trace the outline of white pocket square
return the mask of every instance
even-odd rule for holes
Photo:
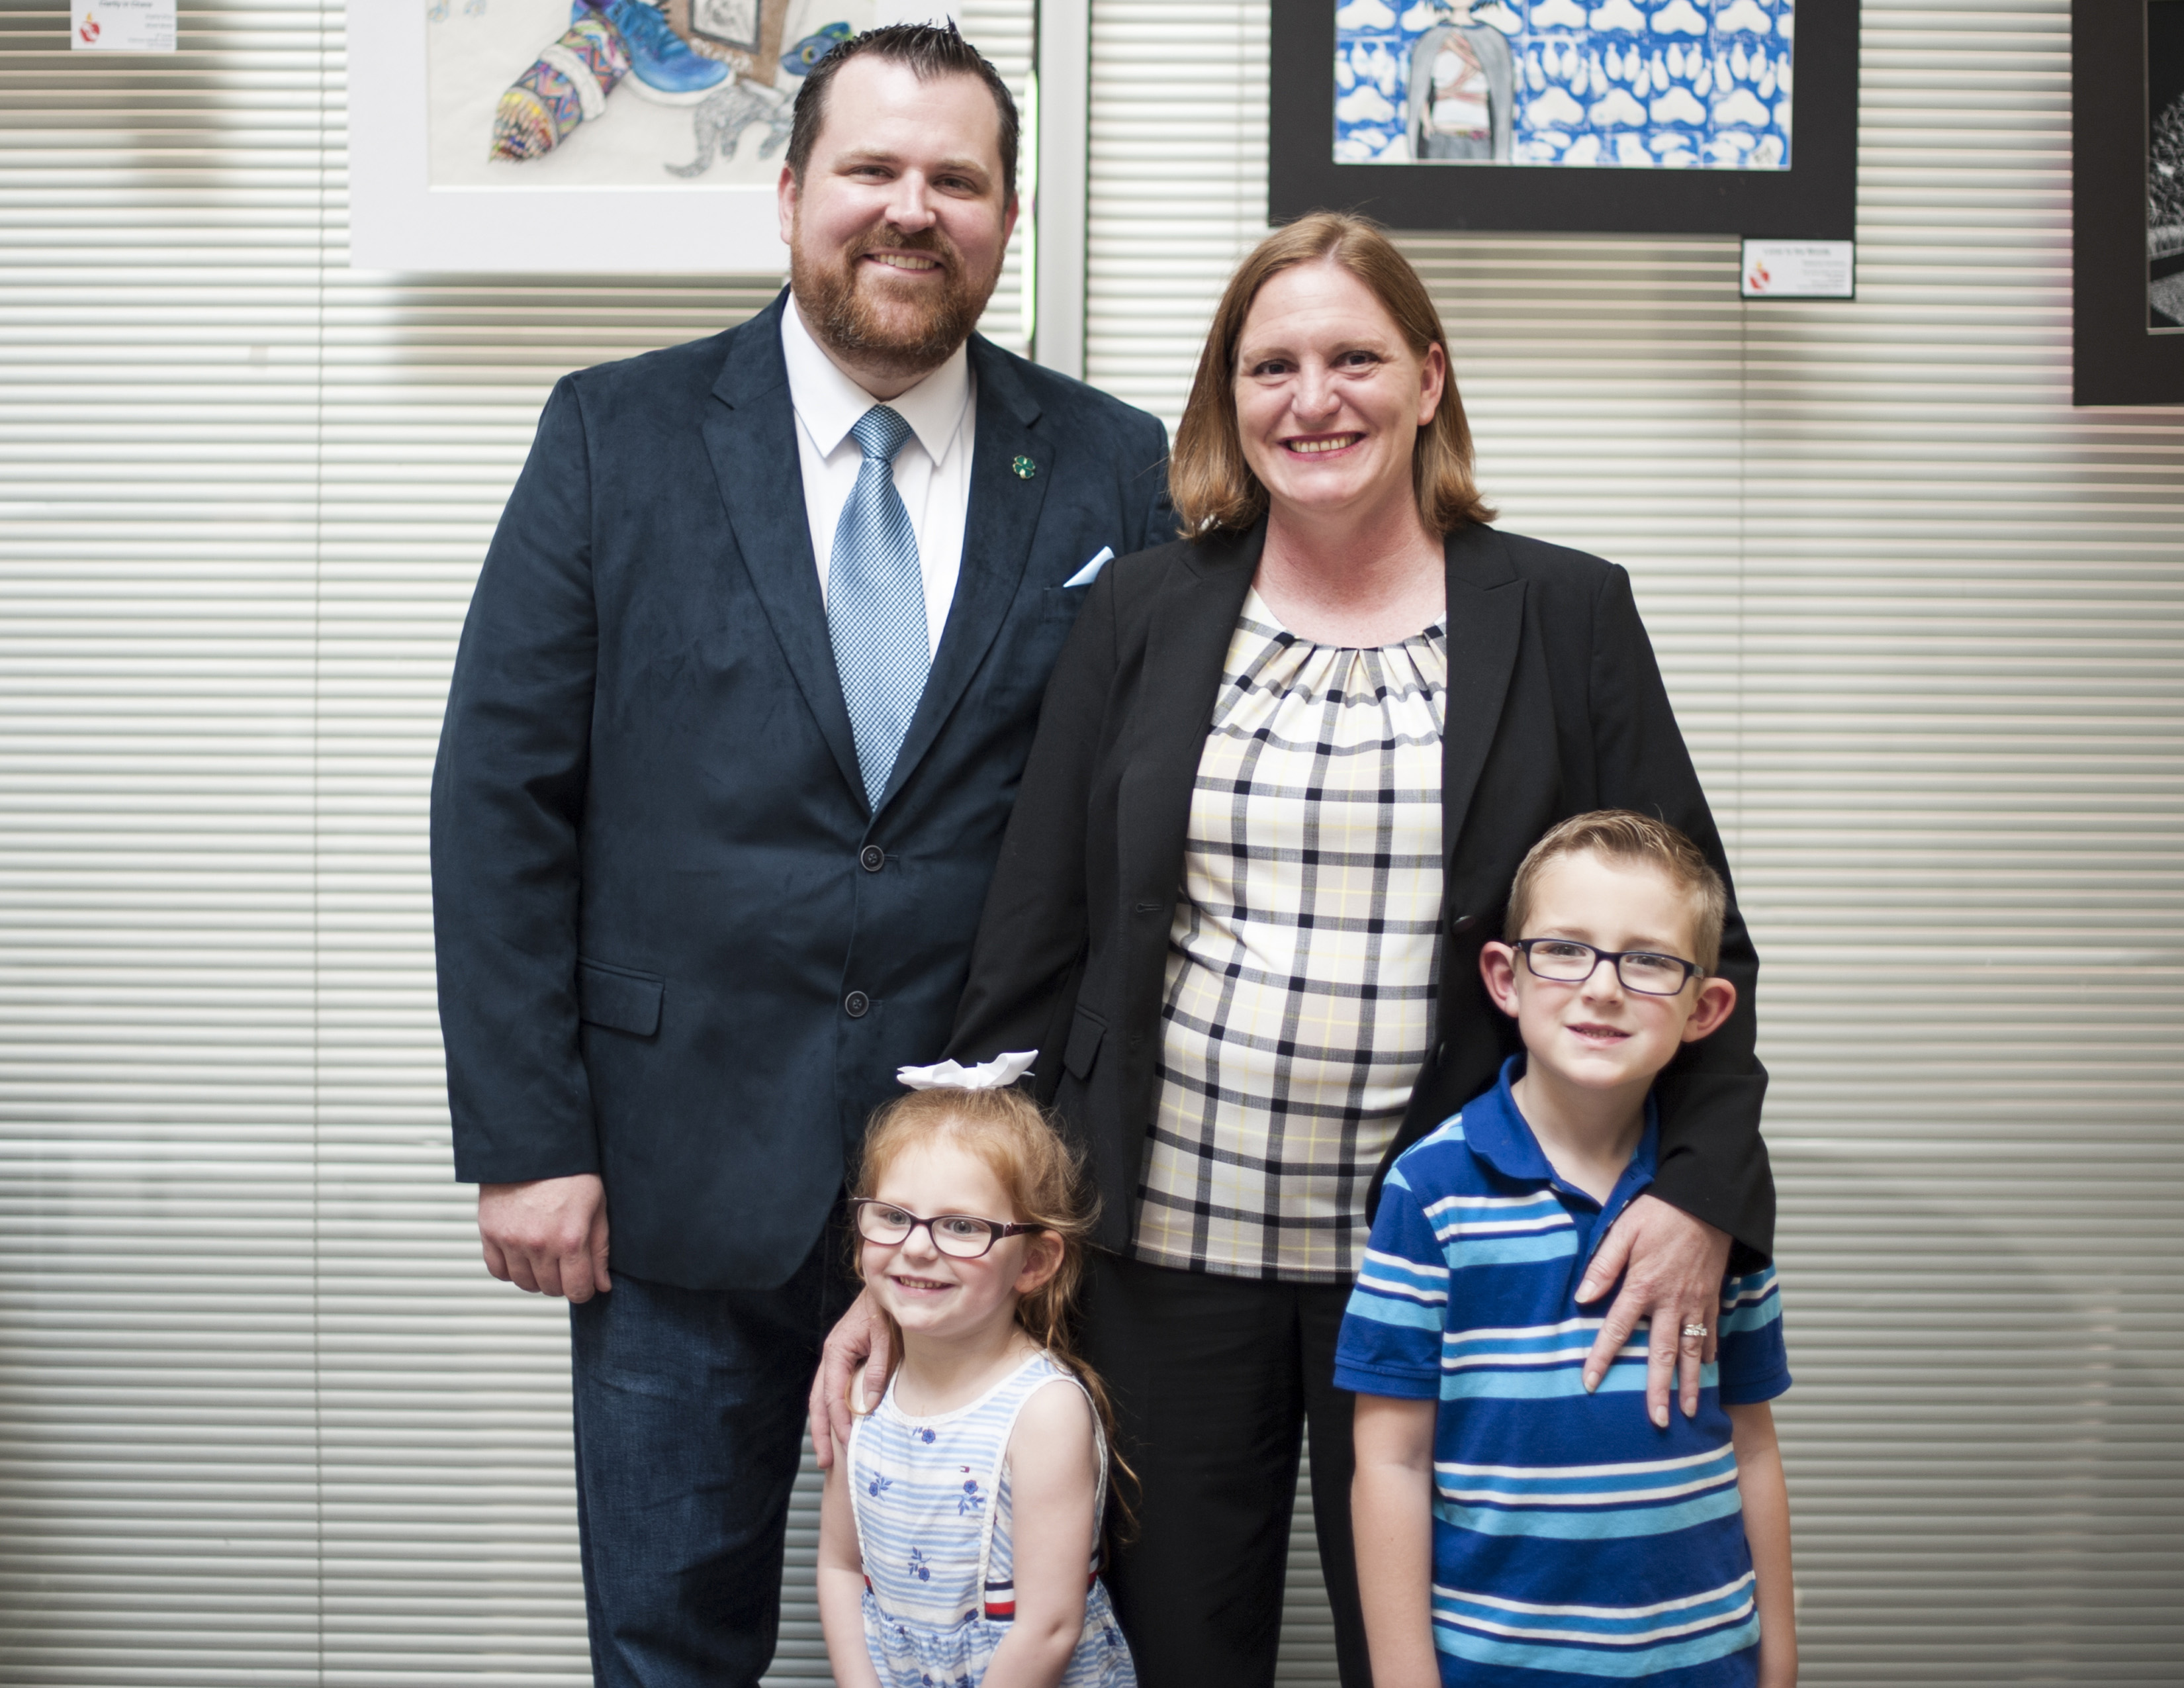
[[[1112,547],[1104,547],[1092,557],[1072,577],[1063,583],[1064,588],[1086,587],[1093,582],[1106,563],[1113,559],[1115,554]]]

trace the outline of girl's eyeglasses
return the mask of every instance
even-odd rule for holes
[[[1008,1223],[965,1215],[943,1215],[928,1218],[913,1215],[897,1206],[873,1198],[861,1198],[852,1201],[857,1233],[863,1240],[885,1247],[903,1245],[917,1228],[925,1227],[937,1252],[956,1258],[973,1259],[984,1256],[999,1240],[1010,1236],[1034,1233],[1049,1228],[1038,1223]]]
[[[1590,979],[1601,962],[1613,963],[1623,987],[1635,993],[1665,996],[1677,994],[1692,977],[1704,975],[1695,963],[1671,955],[1647,951],[1608,952],[1579,941],[1550,938],[1535,938],[1514,941],[1509,947],[1523,952],[1529,970],[1540,978],[1561,983],[1580,983]]]

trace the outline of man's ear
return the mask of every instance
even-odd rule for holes
[[[1682,1032],[1682,1042],[1695,1042],[1711,1034],[1731,1015],[1737,1000],[1736,988],[1729,979],[1713,975],[1699,981],[1697,1002]]]
[[[1518,1014],[1518,1000],[1514,979],[1517,952],[1510,946],[1497,940],[1490,940],[1482,946],[1479,961],[1482,979],[1490,998],[1502,1012],[1514,1019]]]
[[[793,234],[799,195],[799,187],[794,169],[784,164],[777,183],[777,199],[779,237],[784,244],[793,246]]]
[[[1001,245],[1006,248],[1019,218],[1021,209],[1019,197],[1013,192],[1009,194],[1006,205],[1001,235]]]

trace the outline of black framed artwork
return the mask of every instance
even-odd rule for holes
[[[2074,402],[2081,405],[2184,404],[2184,0],[2073,0]]]
[[[1401,229],[1714,234],[1846,241],[1855,237],[1858,7],[1856,0],[1272,0],[1269,217],[1278,223],[1319,208],[1358,210]]]

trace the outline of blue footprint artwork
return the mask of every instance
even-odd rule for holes
[[[1791,162],[1795,0],[1346,0],[1336,10],[1334,161],[1347,164],[1485,164],[1658,169],[1788,170]]]

